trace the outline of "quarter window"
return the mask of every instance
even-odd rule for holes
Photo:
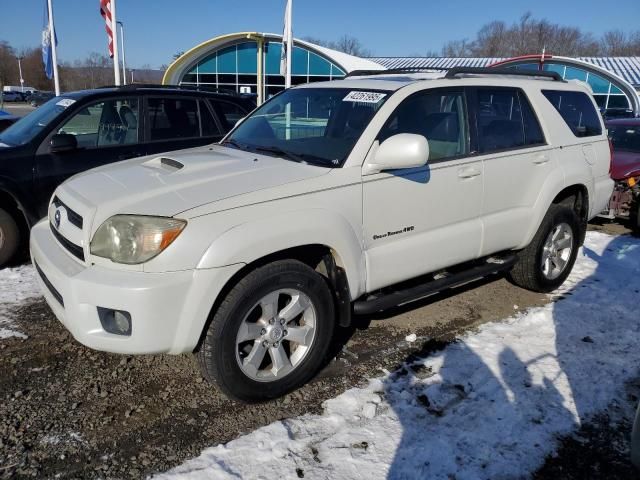
[[[200,101],[200,110],[202,126],[202,136],[206,137],[215,136],[220,136],[222,133],[219,128],[214,119],[212,114],[207,106],[205,101]]]
[[[602,134],[602,125],[598,114],[588,95],[583,92],[569,91],[543,90],[542,93],[560,114],[568,126],[576,137],[598,136]]]
[[[458,92],[433,90],[411,96],[403,101],[390,117],[378,136],[380,143],[395,134],[408,133],[421,135],[426,138],[429,144],[429,160],[439,160],[463,155],[468,153],[466,110],[463,92]]]
[[[106,146],[135,144],[138,140],[138,100],[134,98],[113,99],[88,105],[80,110],[59,128],[58,133],[62,133],[74,135],[80,148],[94,148]]]
[[[247,115],[247,111],[235,104],[229,102],[221,101],[212,101],[220,119],[226,124],[226,131],[231,130],[236,124],[236,123]]]

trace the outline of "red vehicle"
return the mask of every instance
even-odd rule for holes
[[[603,216],[610,218],[619,218],[628,219],[630,227],[636,235],[640,235],[640,118],[608,120],[607,125],[609,135],[613,148],[613,156],[611,170],[611,176],[616,182],[614,190],[607,211],[603,212]]]

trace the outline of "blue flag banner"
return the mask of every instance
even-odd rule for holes
[[[44,5],[44,11],[42,35],[41,47],[42,49],[42,57],[46,76],[49,80],[53,78],[53,63],[51,41],[52,35],[55,39],[56,45],[57,47],[57,36],[51,34],[47,1],[45,0]]]

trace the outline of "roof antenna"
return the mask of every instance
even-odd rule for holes
[[[542,53],[539,64],[539,70],[542,71],[543,69],[544,59],[545,61],[546,44],[543,45]]]

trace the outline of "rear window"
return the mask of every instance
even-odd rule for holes
[[[543,94],[561,115],[564,120],[576,137],[580,137],[597,136],[602,134],[602,128],[600,118],[592,102],[587,94],[583,92],[569,91],[543,90]]]

